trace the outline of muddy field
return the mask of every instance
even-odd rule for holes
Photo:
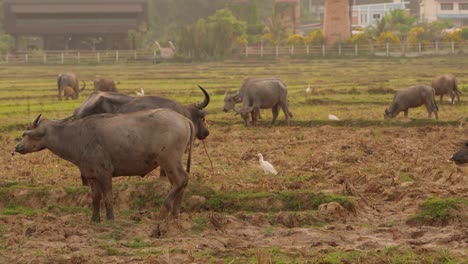
[[[78,168],[47,151],[22,156],[11,154],[24,126],[41,111],[51,118],[64,117],[82,101],[57,102],[51,74],[59,68],[33,67],[24,68],[24,78],[10,69],[0,69],[4,73],[12,73],[9,78],[0,82],[0,117],[1,123],[0,180],[0,263],[431,263],[468,263],[468,168],[454,165],[447,160],[468,136],[467,103],[466,88],[460,104],[441,106],[441,121],[426,120],[425,110],[410,111],[410,119],[382,120],[383,111],[393,95],[387,89],[397,89],[401,70],[408,72],[417,65],[434,63],[433,58],[420,61],[390,62],[371,60],[371,71],[392,63],[400,65],[399,71],[386,73],[368,83],[359,83],[365,73],[352,71],[356,68],[365,68],[368,62],[356,61],[357,66],[339,60],[297,64],[298,72],[294,70],[294,62],[283,67],[284,79],[289,82],[291,109],[296,115],[291,126],[286,126],[281,112],[278,125],[270,129],[265,127],[272,114],[265,111],[259,128],[244,128],[238,116],[221,112],[223,90],[238,85],[250,67],[261,75],[267,75],[272,65],[224,65],[225,75],[213,65],[191,66],[169,65],[174,70],[173,77],[165,67],[146,66],[158,77],[137,80],[124,77],[140,73],[141,68],[118,68],[122,91],[131,95],[140,85],[153,94],[162,94],[183,102],[192,102],[199,95],[190,88],[206,76],[206,86],[213,94],[209,121],[211,134],[204,144],[197,140],[194,149],[192,171],[180,218],[167,220],[161,224],[162,237],[151,237],[161,203],[169,189],[169,182],[156,170],[145,177],[123,177],[114,179],[113,189],[116,221],[90,224],[90,197],[88,188],[82,187]],[[328,76],[298,81],[305,72],[331,71],[334,67],[349,74],[348,78],[334,79]],[[260,153],[278,169],[279,175],[264,175],[256,155]],[[316,94],[306,98],[303,93],[309,80],[319,83]],[[104,67],[74,68],[89,79],[93,72],[105,71]],[[457,70],[466,62],[459,60],[451,64],[445,61],[444,68]],[[339,115],[344,121],[333,122],[325,120],[329,112]],[[432,73],[416,74],[411,79],[429,80]],[[181,78],[191,70],[200,74],[195,79]],[[32,95],[28,95],[25,87],[28,79],[32,86]],[[151,85],[152,80],[163,88],[159,90]],[[171,85],[182,88],[171,91]],[[180,96],[190,90],[190,96]]]

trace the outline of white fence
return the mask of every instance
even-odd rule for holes
[[[0,57],[0,63],[25,64],[112,64],[125,63],[144,62],[155,63],[161,59],[156,51],[117,50],[110,51],[46,51],[18,52],[5,54]]]
[[[441,42],[435,41],[428,43],[419,43],[405,46],[392,44],[388,43],[380,45],[366,44],[367,45],[351,44],[338,44],[331,46],[320,45],[300,46],[247,46],[234,52],[233,56],[239,59],[246,58],[252,59],[259,58],[293,58],[336,57],[380,56],[397,57],[413,57],[433,55],[442,55],[468,53],[468,43],[448,42]],[[0,64],[108,64],[131,63],[156,63],[163,60],[156,51],[116,50],[110,50],[108,51],[44,51],[18,52],[0,55]]]
[[[420,43],[403,45],[386,43],[381,45],[373,44],[338,44],[331,46],[322,45],[296,46],[293,45],[289,46],[246,46],[244,50],[238,51],[237,55],[251,58],[260,57],[306,57],[349,56],[371,56],[406,57],[414,57],[432,55],[444,55],[451,54],[468,53],[468,43],[448,42],[441,42],[436,41],[428,43]]]

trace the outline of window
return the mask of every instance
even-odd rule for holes
[[[380,14],[373,14],[372,18],[373,16],[373,19],[378,20],[382,17],[381,16]]]
[[[453,10],[454,8],[454,4],[452,3],[441,3],[440,8],[441,6],[441,10]]]
[[[361,24],[367,23],[367,14],[361,14],[361,18],[360,21],[361,19]]]
[[[468,3],[459,3],[459,10],[468,10]]]

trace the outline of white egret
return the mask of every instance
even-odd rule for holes
[[[331,120],[340,120],[337,116],[330,114],[328,114],[328,119]]]
[[[140,88],[140,92],[136,91],[136,95],[139,96],[144,96],[144,92],[143,88]]]
[[[261,166],[264,171],[265,174],[271,173],[272,174],[277,175],[278,173],[275,169],[272,164],[267,161],[266,162],[263,158],[263,155],[260,153],[258,153],[257,156],[259,157],[259,161]]]
[[[308,86],[306,90],[307,95],[308,94],[311,94],[312,90],[310,86],[310,84],[308,84]]]

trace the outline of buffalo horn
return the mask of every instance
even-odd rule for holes
[[[204,101],[199,104],[197,104],[197,108],[202,109],[206,107],[209,103],[210,101],[210,97],[206,90],[199,85],[197,86],[201,89],[205,96]]]
[[[42,114],[39,114],[32,123],[33,128],[34,127],[37,127],[39,125],[40,119]]]

